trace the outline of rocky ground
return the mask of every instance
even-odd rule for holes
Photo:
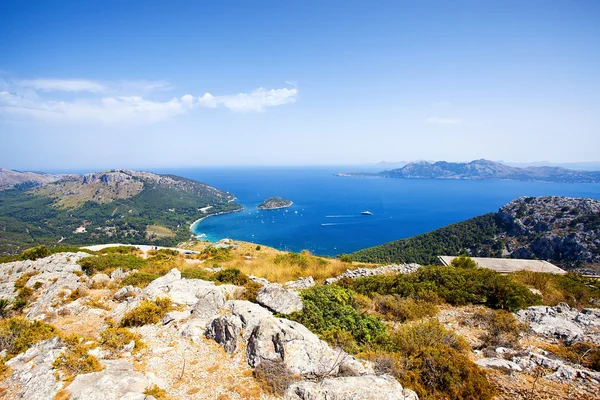
[[[570,266],[577,264],[600,264],[600,201],[586,198],[574,198],[555,196],[544,196],[542,197],[522,197],[512,201],[500,209],[498,215],[507,226],[508,230],[506,237],[509,253],[516,258],[553,260],[560,260]]]
[[[167,399],[268,399],[277,397],[267,391],[256,371],[281,364],[291,373],[284,397],[290,399],[418,399],[417,395],[390,376],[376,374],[372,363],[352,356],[337,348],[332,348],[301,324],[283,317],[287,314],[302,309],[303,305],[297,290],[315,285],[314,279],[308,277],[282,284],[271,283],[259,277],[251,278],[261,284],[255,303],[241,299],[244,288],[228,284],[219,285],[199,279],[184,279],[176,268],[142,289],[120,285],[121,280],[129,274],[119,270],[87,277],[76,262],[89,254],[83,253],[60,253],[35,261],[17,261],[0,265],[0,298],[16,299],[23,284],[33,292],[24,314],[28,320],[41,320],[56,326],[62,335],[43,340],[5,363],[8,368],[0,385],[0,397],[8,399],[153,399],[151,387],[161,388]],[[600,344],[600,309],[575,310],[562,303],[556,307],[532,307],[518,312],[516,316],[528,329],[517,348],[498,347],[481,349],[481,337],[486,331],[474,322],[476,313],[484,307],[443,307],[437,318],[445,325],[466,338],[473,349],[471,358],[488,372],[489,377],[499,389],[499,399],[600,398],[600,374],[556,356],[545,349],[552,343],[583,341]],[[168,298],[175,307],[159,323],[130,328],[146,345],[138,351],[134,342],[128,343],[116,354],[99,345],[100,333],[122,321],[127,314],[145,301]],[[66,334],[79,334],[88,343],[89,353],[98,359],[102,367],[100,371],[67,376],[55,368],[54,361],[67,351]],[[419,266],[388,266],[372,272],[347,272],[352,277],[376,273],[408,273]]]

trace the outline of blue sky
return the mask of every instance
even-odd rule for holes
[[[46,169],[228,165],[274,165],[353,164],[422,159],[460,161],[482,158],[519,162],[539,160],[566,162],[598,160],[600,145],[600,2],[596,1],[343,1],[103,1],[63,2],[4,1],[0,18],[0,167],[23,169]]]

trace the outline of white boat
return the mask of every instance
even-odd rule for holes
[[[365,215],[373,215],[372,212],[368,211],[364,211],[360,214]]]

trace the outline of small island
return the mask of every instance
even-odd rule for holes
[[[264,210],[268,210],[279,209],[289,207],[293,205],[293,202],[276,196],[277,197],[272,197],[265,200],[261,204],[256,207],[259,209]]]

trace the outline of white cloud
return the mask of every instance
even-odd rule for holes
[[[463,123],[463,120],[459,118],[446,118],[434,117],[430,117],[426,119],[427,124],[428,123],[436,124],[449,125],[458,125]]]
[[[31,80],[21,80],[14,82],[17,86],[29,88],[44,92],[52,92],[56,91],[69,92],[84,92],[99,93],[107,91],[107,87],[101,83],[87,80],[73,79],[35,79]]]
[[[162,121],[181,114],[187,113],[197,107],[214,108],[222,106],[234,111],[245,112],[263,112],[267,108],[296,102],[297,88],[267,89],[260,88],[248,93],[241,93],[234,95],[214,96],[208,93],[198,98],[189,94],[163,101],[147,100],[143,95],[150,92],[168,89],[170,84],[165,81],[124,81],[108,84],[87,80],[36,79],[7,82],[0,87],[0,111],[35,119],[58,122],[88,122],[119,123],[123,122],[140,123],[152,123]],[[86,97],[67,100],[58,100],[52,92],[87,92]]]
[[[260,88],[248,93],[240,93],[236,95],[213,96],[212,94],[206,93],[201,97],[198,98],[198,105],[204,107],[211,108],[215,108],[219,106],[223,106],[234,111],[243,112],[263,112],[267,108],[296,102],[298,90],[295,88],[269,89]]]
[[[71,122],[93,122],[114,123],[118,122],[149,123],[158,122],[188,111],[193,105],[193,96],[187,95],[164,102],[150,101],[138,96],[122,97],[104,97],[97,101],[51,101],[33,100],[3,91],[0,95],[0,106],[10,113],[27,116],[46,121]]]

